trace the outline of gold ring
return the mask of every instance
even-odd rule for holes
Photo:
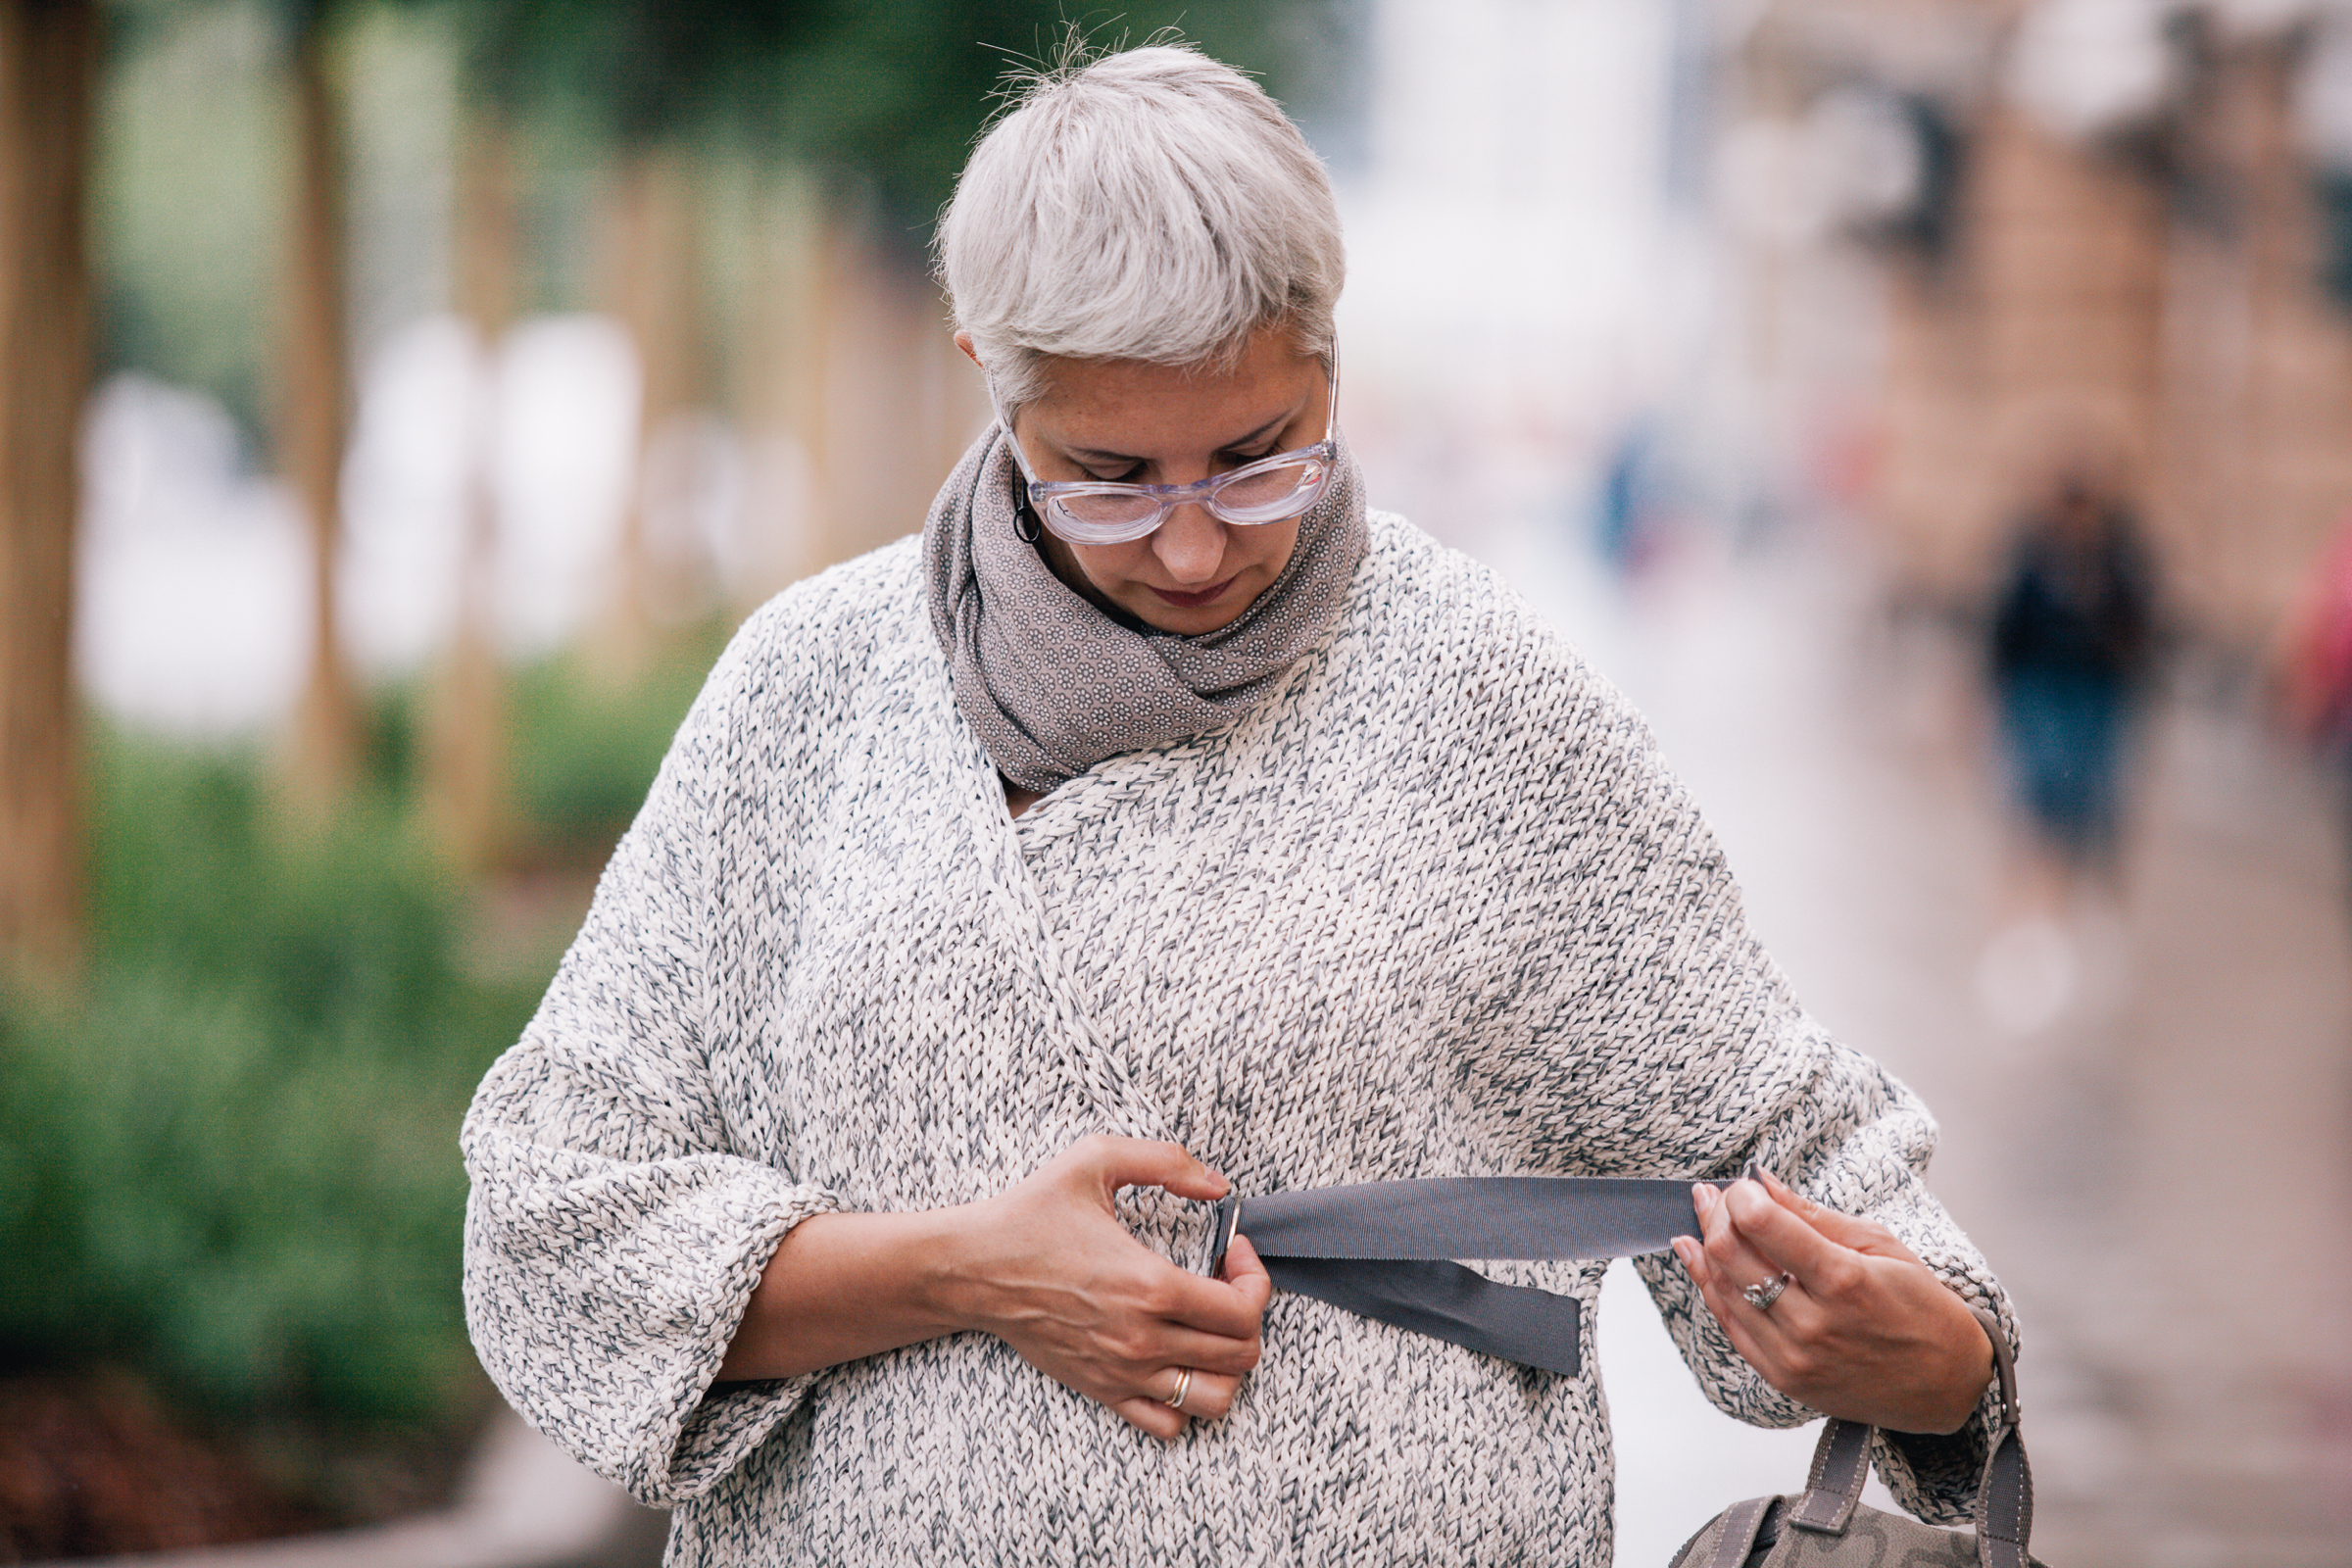
[[[1192,1381],[1193,1371],[1190,1367],[1177,1368],[1177,1380],[1174,1393],[1162,1401],[1173,1409],[1181,1411]]]

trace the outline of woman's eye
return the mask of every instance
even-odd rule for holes
[[[1106,472],[1081,465],[1081,468],[1089,480],[1102,483],[1143,483],[1149,465],[1138,463],[1122,470]],[[1237,468],[1261,461],[1284,450],[1277,441],[1255,452],[1230,452],[1219,455],[1224,464]]]

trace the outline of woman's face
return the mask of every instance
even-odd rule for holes
[[[1013,427],[1038,479],[1045,481],[1093,479],[1149,484],[1188,484],[1269,455],[1315,444],[1327,430],[1328,377],[1318,359],[1298,350],[1288,329],[1275,324],[1255,331],[1229,371],[1114,361],[1054,360],[1048,364],[1045,393],[1018,411]],[[1041,545],[1057,575],[1089,598],[1161,630],[1198,636],[1232,623],[1282,572],[1297,542],[1300,519],[1243,525],[1224,524],[1197,504],[1174,508],[1153,534],[1116,545],[1075,545],[1047,532]]]

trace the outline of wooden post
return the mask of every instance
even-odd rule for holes
[[[91,365],[91,298],[84,214],[100,24],[96,0],[0,0],[0,979],[68,981],[78,958],[77,739],[72,682],[74,538],[79,490],[76,445]]]
[[[676,568],[656,549],[649,529],[647,462],[656,440],[702,389],[704,363],[695,202],[691,168],[675,148],[640,147],[623,152],[607,212],[609,297],[636,346],[641,377],[638,464],[604,617],[587,650],[589,667],[601,681],[623,690],[640,678],[659,654],[663,629],[657,625],[656,607],[677,597],[676,585],[660,575]]]
[[[314,658],[286,756],[285,780],[289,801],[299,815],[315,819],[330,812],[358,778],[361,736],[355,688],[341,657],[335,591],[340,539],[339,482],[351,418],[346,286],[347,230],[345,147],[338,93],[329,74],[324,24],[313,5],[297,23],[292,64],[296,180],[287,287],[285,380],[280,417],[281,463],[302,509],[313,540]]]
[[[477,875],[492,865],[505,838],[508,777],[504,673],[492,642],[490,590],[495,522],[487,443],[477,443],[468,480],[456,635],[434,683],[423,727],[427,822],[447,860],[463,873]],[[454,256],[456,305],[474,332],[485,376],[494,370],[496,349],[511,318],[517,244],[511,124],[494,109],[464,112],[458,151]]]

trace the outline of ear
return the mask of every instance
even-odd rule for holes
[[[954,336],[954,341],[958,349],[977,367],[986,371],[977,355],[971,333],[959,330]]]

